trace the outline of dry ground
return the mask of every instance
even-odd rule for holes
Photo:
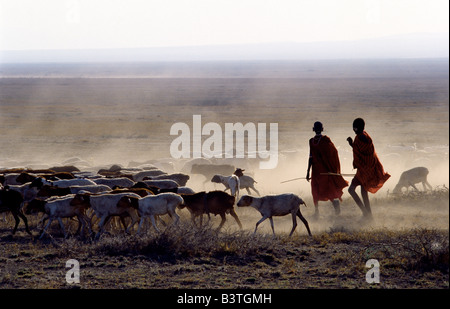
[[[269,222],[262,223],[260,230],[253,236],[253,226],[259,217],[250,209],[237,209],[245,230],[238,230],[235,221],[230,217],[222,231],[217,233],[218,218],[214,218],[209,225],[201,229],[192,227],[188,215],[181,210],[181,224],[177,227],[169,227],[160,235],[150,229],[143,236],[125,235],[114,229],[97,241],[72,236],[64,240],[56,222],[52,227],[51,235],[41,240],[31,239],[21,228],[15,237],[10,235],[12,221],[1,224],[0,283],[3,288],[55,288],[116,289],[120,288],[171,289],[287,289],[310,288],[330,289],[343,288],[380,288],[384,289],[399,288],[430,289],[449,288],[448,205],[448,191],[420,197],[414,197],[413,202],[404,197],[403,202],[396,199],[376,201],[374,205],[375,222],[368,224],[358,222],[359,215],[349,201],[344,201],[342,215],[338,218],[333,217],[331,209],[323,208],[321,217],[317,222],[311,219],[311,211],[303,211],[308,219],[314,236],[309,238],[303,225],[299,224],[292,238],[286,237],[291,225],[289,218],[274,218],[277,236],[271,235]],[[67,270],[65,262],[71,258],[80,262],[80,284],[67,284],[65,278]],[[377,259],[380,264],[380,284],[368,284],[364,278],[368,269],[364,264],[370,259]],[[381,212],[388,207],[394,210],[391,220],[397,220],[397,226],[392,226]],[[402,227],[401,216],[416,218]],[[38,231],[36,227],[37,218],[31,218],[34,236]],[[428,221],[430,217],[436,218],[434,224]],[[70,229],[76,230],[73,222]]]
[[[25,234],[21,225],[17,235],[11,237],[12,218],[6,223],[0,221],[0,286],[4,288],[72,288],[65,281],[65,261],[76,258],[80,263],[82,288],[437,288],[449,288],[448,262],[449,200],[443,184],[449,186],[448,162],[449,96],[448,59],[407,60],[246,63],[101,64],[1,66],[0,71],[0,167],[46,167],[72,162],[81,163],[92,171],[116,163],[127,166],[133,161],[143,162],[154,159],[170,158],[169,147],[174,137],[169,134],[171,125],[181,121],[191,125],[193,114],[200,114],[205,122],[279,123],[279,164],[276,170],[258,170],[245,159],[237,163],[255,176],[262,194],[292,192],[300,194],[310,206],[301,210],[310,222],[313,237],[309,239],[300,223],[292,238],[285,237],[291,226],[291,218],[275,218],[276,237],[271,236],[269,222],[264,222],[256,235],[252,235],[255,222],[261,217],[253,209],[237,209],[245,230],[237,231],[235,222],[228,220],[222,233],[216,234],[217,218],[212,221],[212,227],[200,231],[193,229],[186,214],[182,214],[182,225],[157,236],[152,230],[144,237],[126,236],[114,231],[97,242],[79,240],[76,236],[64,240],[55,223],[51,236],[42,241],[32,240]],[[280,184],[283,180],[306,175],[309,142],[313,121],[320,120],[338,149],[343,173],[352,173],[352,156],[345,138],[353,135],[351,123],[355,117],[363,117],[384,167],[393,176],[372,199],[375,222],[369,226],[357,224],[360,213],[345,191],[341,219],[335,219],[329,205],[321,205],[321,219],[313,222],[309,182],[303,181]],[[429,181],[437,190],[429,196],[411,196],[406,199],[386,195],[395,185],[402,171],[420,165],[430,168]],[[380,260],[381,283],[374,285],[366,284],[366,262],[371,257]],[[211,184],[203,185],[203,179],[192,177],[188,184],[197,191],[214,189]],[[37,234],[36,219],[32,219],[33,233]],[[186,162],[173,161],[179,168]]]

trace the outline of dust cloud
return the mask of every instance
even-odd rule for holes
[[[448,229],[449,145],[449,114],[448,59],[440,60],[401,60],[393,66],[393,61],[335,61],[208,64],[182,64],[182,71],[177,71],[177,64],[145,64],[150,73],[146,75],[138,65],[121,65],[114,69],[114,76],[108,76],[108,68],[90,65],[84,72],[82,64],[75,70],[53,64],[33,66],[27,71],[20,67],[20,77],[11,66],[0,78],[0,169],[17,167],[40,168],[62,165],[75,165],[81,170],[94,172],[114,164],[131,167],[152,163],[169,173],[183,171],[191,159],[172,159],[169,152],[170,144],[174,137],[169,134],[171,125],[178,122],[192,123],[192,114],[202,115],[202,122],[230,123],[278,123],[279,153],[278,166],[271,170],[259,169],[259,159],[213,159],[211,163],[230,164],[242,168],[257,181],[256,186],[262,195],[292,192],[301,196],[309,206],[300,208],[315,232],[336,229],[384,228],[393,229],[426,227]],[[382,189],[374,195],[370,195],[375,221],[369,225],[359,223],[361,213],[345,189],[339,218],[335,216],[330,202],[320,202],[320,219],[312,220],[314,210],[309,182],[302,179],[284,183],[280,182],[306,176],[309,149],[308,140],[313,136],[312,124],[319,119],[324,125],[324,134],[329,136],[338,149],[343,173],[353,174],[351,149],[345,139],[354,135],[351,125],[356,116],[366,119],[366,130],[371,136],[382,164],[391,177]],[[419,165],[429,168],[428,180],[435,190],[420,195],[401,198],[391,194],[402,172]],[[224,189],[199,175],[192,175],[187,185],[197,191]],[[260,215],[253,209],[238,208],[237,212],[246,229],[252,231]],[[292,225],[291,217],[274,218],[276,232],[289,231]],[[260,225],[261,232],[271,232],[269,222]],[[224,228],[234,229],[236,225],[231,217]],[[307,232],[299,221],[297,233]],[[93,67],[100,72],[96,76]]]

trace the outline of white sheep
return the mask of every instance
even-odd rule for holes
[[[138,207],[137,200],[140,199],[140,196],[136,194],[127,192],[127,193],[112,194],[90,195],[89,200],[91,207],[97,217],[101,219],[98,225],[99,230],[94,238],[98,238],[104,230],[104,227],[108,219],[112,216],[118,216],[122,218],[126,216],[130,216],[132,221],[130,225],[126,230],[127,234],[138,220],[138,216],[137,211]]]
[[[133,175],[133,178],[135,182],[143,181],[145,177],[152,177],[162,175],[168,174],[158,169],[151,169],[153,170],[148,170],[139,172]]]
[[[151,195],[138,199],[139,207],[138,211],[141,218],[138,229],[137,233],[139,234],[143,225],[145,218],[150,217],[153,226],[158,233],[159,231],[156,225],[156,220],[155,216],[169,214],[170,217],[174,217],[174,224],[177,224],[179,220],[179,215],[174,211],[177,207],[184,203],[183,199],[180,195],[173,193],[162,193],[158,195]]]
[[[115,186],[128,188],[134,185],[135,183],[134,181],[126,177],[119,177],[117,178],[101,178],[93,179],[94,182],[99,185],[106,185],[110,187],[111,188],[115,187]]]
[[[403,187],[407,187],[407,191],[409,186],[411,186],[417,191],[419,191],[414,184],[421,182],[425,191],[428,187],[432,191],[432,187],[427,180],[427,176],[429,172],[427,168],[423,167],[417,167],[406,171],[401,174],[398,184],[394,187],[393,193],[401,193]]]
[[[303,204],[306,206],[305,202],[297,195],[290,193],[274,195],[269,195],[261,197],[255,197],[247,195],[243,195],[237,204],[238,207],[251,206],[260,212],[263,218],[257,222],[254,233],[256,233],[258,225],[268,218],[269,218],[274,236],[275,234],[272,216],[284,216],[290,213],[292,216],[293,226],[289,236],[291,236],[297,225],[296,216],[298,216],[305,225],[309,235],[311,236],[310,228],[306,219],[302,215],[300,209],[300,205]]]
[[[54,186],[61,188],[67,188],[67,187],[79,185],[79,186],[86,185],[95,185],[97,184],[93,181],[88,179],[78,178],[80,179],[66,179],[54,181],[50,181],[50,183],[53,187]]]
[[[111,187],[110,187],[106,185],[85,185],[79,186],[81,185],[77,185],[75,186],[71,186],[69,187],[72,194],[76,194],[82,191],[90,193],[100,193],[112,191]]]
[[[65,237],[67,237],[62,219],[63,218],[71,218],[75,216],[77,217],[81,226],[81,237],[83,237],[86,224],[88,225],[89,233],[91,230],[90,222],[85,213],[85,209],[89,207],[89,204],[85,198],[85,197],[78,195],[73,194],[58,198],[54,198],[43,200],[35,199],[30,202],[26,207],[25,213],[28,214],[39,212],[44,212],[45,214],[41,220],[41,225],[48,219],[49,221],[41,233],[40,239],[43,237],[53,220],[57,219],[63,232]]]
[[[226,176],[215,174],[211,180],[211,182],[220,183],[221,183],[226,186],[224,191],[225,191],[229,189],[231,193],[231,195],[235,197],[237,199],[239,196],[240,181],[238,176],[234,175],[228,176]]]

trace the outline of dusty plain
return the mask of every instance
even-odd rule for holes
[[[245,227],[241,232],[231,217],[220,234],[214,231],[220,220],[213,217],[209,225],[200,231],[191,227],[187,211],[180,210],[181,223],[178,228],[170,227],[160,235],[149,229],[145,236],[125,235],[113,230],[98,241],[82,240],[76,235],[64,240],[56,222],[50,236],[42,240],[31,239],[26,233],[22,222],[16,235],[10,236],[14,219],[9,215],[0,224],[0,288],[96,288],[218,289],[379,288],[448,289],[449,169],[449,82],[448,59],[409,59],[405,60],[351,60],[295,62],[271,62],[71,64],[0,65],[0,165],[1,169],[18,167],[39,168],[72,164],[87,172],[117,164],[128,167],[151,162],[170,172],[184,171],[189,159],[173,159],[169,150],[174,137],[169,134],[172,125],[180,121],[192,126],[192,115],[201,115],[203,123],[278,123],[279,162],[275,170],[260,170],[257,159],[215,159],[214,164],[230,163],[243,168],[256,179],[261,194],[293,192],[303,197],[309,206],[301,210],[311,226],[313,237],[308,237],[300,221],[292,238],[287,238],[292,222],[288,217],[274,219],[277,236],[272,236],[269,222],[263,222],[255,236],[252,229],[261,216],[253,209],[236,209]],[[345,139],[353,134],[351,124],[355,117],[363,117],[385,169],[393,176],[378,193],[370,196],[375,220],[370,224],[359,223],[360,212],[345,190],[340,217],[335,217],[329,203],[320,203],[321,217],[315,221],[309,184],[304,179],[282,184],[283,180],[306,176],[309,138],[313,137],[312,126],[317,119],[323,122],[325,131],[338,148],[343,173],[352,173],[352,152]],[[402,171],[416,166],[427,166],[433,191],[395,196],[390,194]],[[68,284],[65,279],[67,259],[77,259],[80,263],[80,284]],[[366,283],[366,261],[373,258],[380,262],[380,284]],[[187,185],[197,191],[222,189],[192,174]],[[38,233],[37,218],[29,217],[34,236]]]

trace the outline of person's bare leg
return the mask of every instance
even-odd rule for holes
[[[368,194],[368,193],[361,185],[361,195],[363,199],[366,212],[364,216],[370,219],[372,218],[371,208],[369,199]]]
[[[338,199],[334,199],[332,202],[332,204],[335,210],[335,215],[339,215],[340,213],[340,203]]]
[[[349,189],[348,190],[349,193],[352,197],[358,206],[361,210],[364,217],[366,214],[366,208],[362,201],[361,200],[355,190],[356,187],[354,185],[350,185]],[[370,205],[369,208],[370,210]],[[366,192],[367,194],[367,191]]]

